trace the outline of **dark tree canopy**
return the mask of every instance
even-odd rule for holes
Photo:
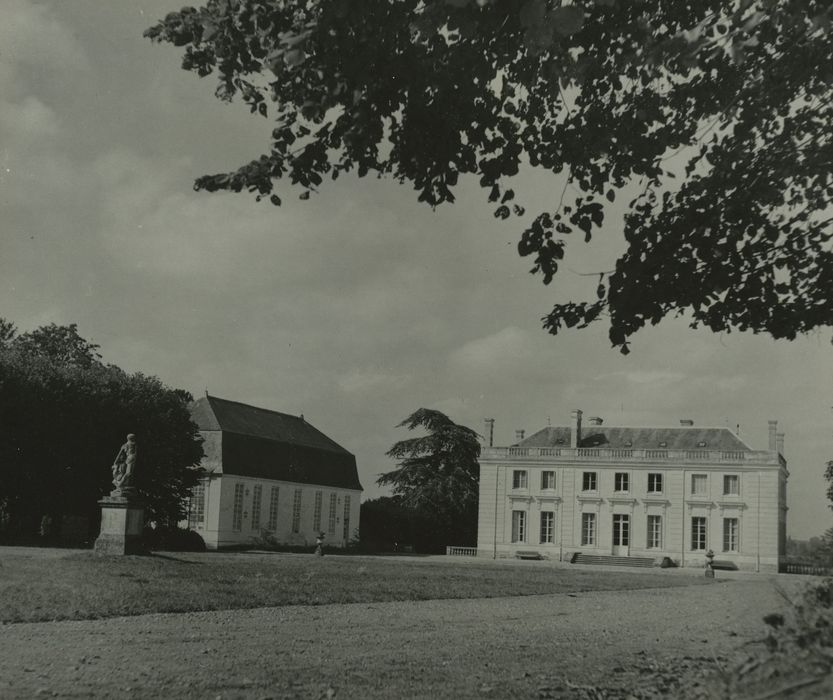
[[[182,517],[183,503],[200,474],[195,468],[202,456],[201,439],[188,409],[189,393],[164,386],[157,378],[127,373],[117,367],[102,363],[96,346],[79,336],[76,325],[64,326],[49,325],[18,336],[12,323],[0,319],[0,360],[0,521],[0,530],[11,529],[20,534],[36,532],[40,520],[47,515],[58,527],[64,515],[86,516],[93,526],[99,510],[96,501],[112,490],[111,465],[128,432],[136,433],[140,449],[135,482],[145,503],[147,519],[165,524],[174,523]]]
[[[602,271],[594,298],[556,304],[543,323],[551,333],[607,318],[611,343],[626,353],[631,334],[670,315],[687,314],[693,326],[704,325],[715,331],[750,330],[785,339],[833,322],[833,253],[830,246],[833,145],[833,49],[828,0],[364,0],[209,0],[203,8],[176,11],[146,31],[147,37],[184,47],[183,67],[201,76],[216,75],[220,99],[242,98],[255,114],[274,120],[271,144],[261,157],[231,172],[198,178],[196,190],[251,191],[278,204],[292,186],[303,200],[346,171],[390,177],[413,184],[420,200],[433,206],[452,201],[460,175],[477,176],[499,218],[519,217],[519,254],[532,258],[532,270],[548,284],[559,269],[569,237],[589,239],[601,230],[624,237],[627,247],[612,270]],[[512,179],[525,164],[556,175],[550,210],[527,214]],[[628,204],[622,232],[617,221],[604,222],[608,206],[626,190],[637,194]]]
[[[412,414],[398,425],[410,430],[423,429],[427,435],[396,442],[386,454],[398,461],[397,469],[379,476],[378,484],[392,487],[394,495],[399,497],[402,505],[434,519],[438,534],[445,537],[445,544],[467,545],[476,543],[480,445],[477,433],[466,427],[457,424],[440,412],[422,408]]]

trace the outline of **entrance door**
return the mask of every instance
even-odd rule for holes
[[[628,556],[629,552],[629,515],[625,514],[613,514],[613,541],[612,554],[618,556]]]

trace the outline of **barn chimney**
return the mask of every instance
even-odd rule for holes
[[[769,438],[768,443],[768,448],[770,452],[777,452],[777,420],[768,420],[768,434]]]
[[[776,435],[776,450],[779,455],[784,456],[784,433],[779,431]]]
[[[524,429],[516,429],[515,434],[516,432],[516,442],[520,442],[524,439],[525,431]]]
[[[485,431],[488,437],[488,447],[493,447],[493,438],[495,418],[488,418],[483,420],[486,427]]]
[[[583,413],[580,409],[576,409],[571,412],[572,421],[571,438],[571,448],[576,449],[580,444],[581,438],[582,417]]]

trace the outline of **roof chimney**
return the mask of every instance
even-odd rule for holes
[[[579,409],[576,409],[571,412],[572,421],[571,438],[571,448],[575,449],[580,445],[581,439],[581,429],[583,412]]]
[[[779,455],[784,456],[784,433],[779,431],[776,435],[776,450]]]
[[[484,421],[486,428],[486,433],[488,436],[488,447],[493,447],[493,439],[494,427],[495,419],[491,418],[485,418]]]
[[[769,420],[768,423],[768,450],[771,452],[777,452],[777,440],[776,436],[777,428],[777,420]]]
[[[603,420],[601,417],[597,416],[593,416],[588,419],[589,423],[594,426],[600,426],[603,424]]]
[[[519,442],[523,440],[524,439],[525,431],[524,429],[516,429],[515,434],[516,432],[516,441]]]
[[[680,419],[680,426],[685,427],[691,427],[694,425],[694,421],[690,419]]]

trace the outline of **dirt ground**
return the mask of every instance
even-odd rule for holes
[[[797,577],[736,576],[707,586],[489,599],[285,607],[235,611],[150,615],[102,620],[0,625],[0,698],[58,697],[63,698],[463,698],[681,697],[703,685],[705,675],[766,633],[762,615],[784,608],[778,588],[796,588]]]

